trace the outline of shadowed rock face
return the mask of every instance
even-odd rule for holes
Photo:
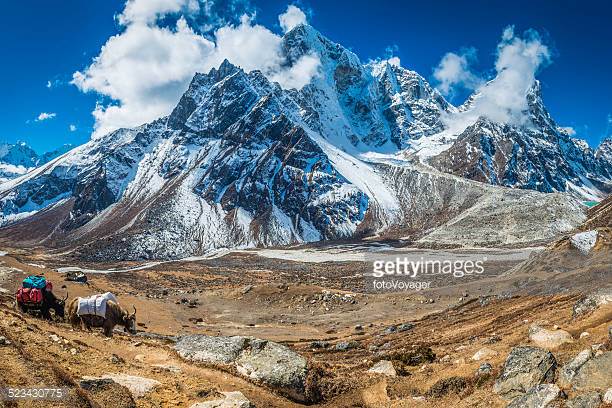
[[[552,354],[548,351],[540,348],[532,347],[515,347],[508,356],[504,365],[502,373],[494,385],[493,391],[505,399],[510,400],[525,394],[533,387],[546,382],[551,382],[554,378],[557,365],[556,360]]]
[[[612,157],[609,153],[609,142],[604,141],[597,151],[593,151],[581,141],[570,137],[567,133],[559,129],[543,104],[540,84],[537,82],[527,95],[530,123],[525,126],[519,126],[495,123],[483,117],[463,131],[449,149],[430,159],[430,163],[438,169],[463,177],[492,184],[547,192],[562,191],[571,191],[570,183],[576,188],[589,187],[593,194],[609,194],[612,190]],[[577,189],[575,194],[582,194]]]

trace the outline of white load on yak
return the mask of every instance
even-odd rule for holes
[[[107,291],[106,293],[93,295],[89,297],[76,297],[70,301],[66,309],[66,315],[74,330],[80,327],[89,330],[93,327],[102,327],[104,333],[107,337],[111,337],[115,326],[120,325],[124,327],[124,331],[131,334],[137,334],[136,323],[136,309],[133,305],[134,312],[132,313],[120,306],[115,295]]]
[[[86,315],[94,315],[104,317],[106,316],[106,308],[108,300],[112,300],[113,302],[118,303],[116,298],[111,292],[105,292],[107,293],[93,295],[86,298],[78,297],[78,304],[77,315],[81,316]]]

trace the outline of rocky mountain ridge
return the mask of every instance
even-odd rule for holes
[[[24,242],[76,246],[85,256],[106,259],[177,258],[201,254],[213,248],[281,245],[372,236],[426,235],[453,242],[435,232],[461,220],[475,219],[461,244],[512,245],[548,239],[583,222],[583,209],[569,197],[495,187],[446,174],[416,162],[410,150],[415,142],[435,139],[444,151],[468,137],[439,138],[445,128],[444,118],[458,111],[418,74],[386,62],[362,64],[354,53],[328,40],[310,26],[300,25],[285,35],[282,44],[288,64],[307,54],[316,54],[321,60],[320,72],[303,90],[285,90],[256,70],[248,73],[226,61],[206,74],[197,74],[171,115],[133,129],[121,129],[93,140],[21,177],[0,186],[1,236],[11,235]],[[512,218],[510,230],[497,227]],[[505,215],[500,217],[499,199],[504,202]],[[497,230],[509,232],[503,237],[493,232]]]
[[[22,175],[36,167],[42,165],[67,152],[72,149],[73,145],[65,145],[55,150],[39,155],[29,146],[24,142],[18,142],[14,144],[4,143],[0,143],[0,183],[4,182]]]

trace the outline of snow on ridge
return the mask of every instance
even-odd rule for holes
[[[371,166],[354,156],[342,151],[314,133],[309,134],[317,143],[328,157],[330,161],[343,177],[358,188],[376,202],[381,209],[389,216],[391,221],[397,220],[400,210],[399,203],[396,196],[386,185],[381,177]]]

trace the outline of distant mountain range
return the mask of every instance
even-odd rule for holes
[[[75,146],[69,145],[64,145],[58,149],[39,155],[29,146],[24,142],[18,142],[14,144],[0,143],[0,183],[4,182],[22,175],[26,173],[30,170],[38,166],[42,165],[71,150]]]
[[[101,259],[176,258],[200,254],[214,248],[279,245],[370,236],[418,239],[429,245],[512,245],[544,241],[585,221],[584,209],[569,195],[543,193],[568,192],[581,199],[598,199],[612,191],[612,143],[609,139],[594,151],[558,128],[543,104],[539,82],[527,92],[529,123],[522,126],[497,123],[482,116],[456,134],[449,131],[445,118],[470,110],[477,94],[460,107],[453,106],[419,74],[384,61],[362,64],[354,53],[326,38],[309,25],[299,25],[284,36],[282,47],[287,66],[309,54],[320,58],[320,72],[302,90],[285,90],[256,70],[248,73],[226,61],[206,74],[196,74],[172,114],[133,129],[120,129],[75,148],[60,159],[41,166],[21,178],[0,185],[0,233],[23,241],[77,247],[80,255]]]

